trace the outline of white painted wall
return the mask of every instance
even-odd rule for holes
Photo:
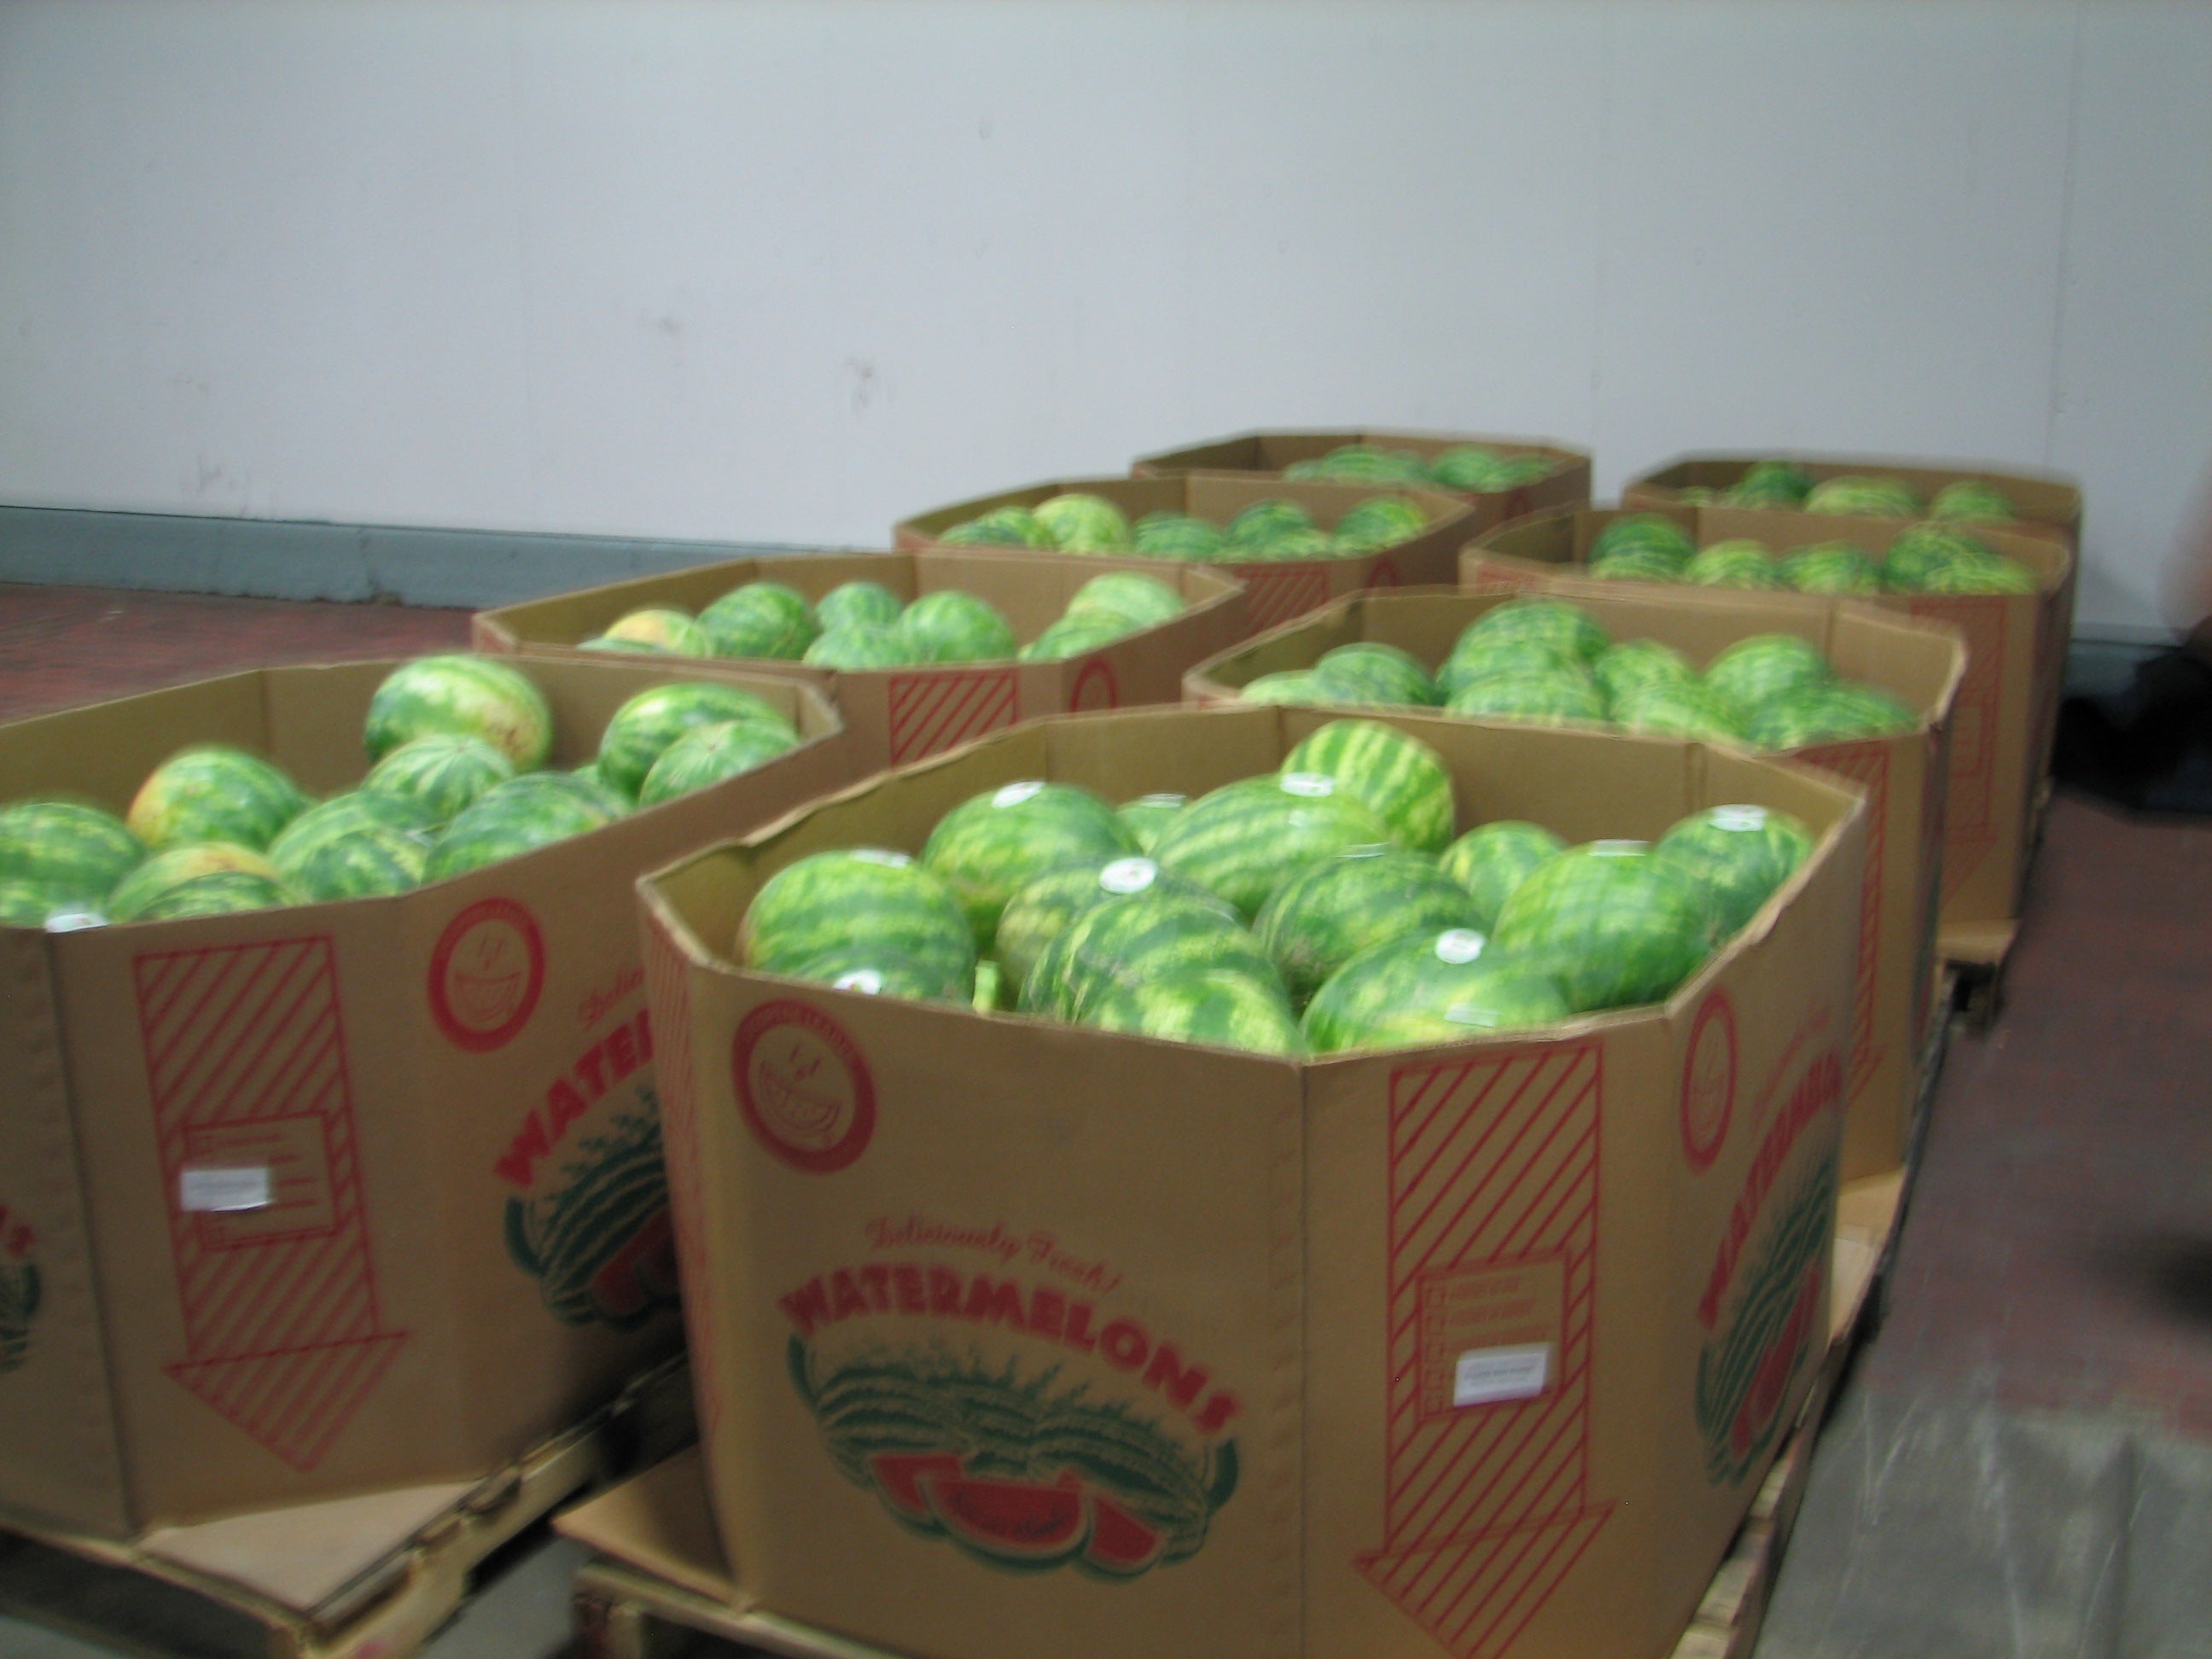
[[[2112,629],[2154,624],[2160,571],[2212,440],[2212,11],[2175,3],[1685,3],[804,0],[586,5],[453,0],[50,0],[0,5],[0,501],[805,542],[877,543],[902,512],[1045,474],[1119,470],[1136,451],[1256,424],[1402,424],[1553,434],[1597,450],[1601,489],[1681,448],[1771,445],[1944,453],[2077,471],[2092,500],[2084,622]]]

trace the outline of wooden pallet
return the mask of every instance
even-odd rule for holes
[[[662,1460],[692,1437],[689,1372],[678,1359],[639,1379],[618,1399],[576,1427],[544,1441],[509,1468],[482,1481],[419,1487],[157,1530],[125,1544],[0,1522],[0,1611],[151,1659],[186,1653],[197,1659],[404,1659],[461,1607],[484,1560],[584,1490]]]

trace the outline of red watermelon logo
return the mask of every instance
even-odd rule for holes
[[[633,1103],[592,1133],[582,1135],[539,1172],[532,1190],[508,1197],[504,1234],[509,1254],[521,1268],[538,1280],[548,1310],[562,1323],[633,1329],[678,1302],[678,1280],[662,1154],[657,1100],[649,1085],[635,1085]]]
[[[433,950],[427,987],[429,1006],[441,1031],[457,1047],[471,1053],[489,1052],[513,1040],[528,1024],[544,988],[547,964],[543,937],[533,915],[520,902],[506,898],[489,898],[469,906],[452,918]]]
[[[873,1082],[860,1050],[842,1028],[810,1004],[774,1001],[757,1007],[741,1022],[732,1041],[732,1081],[741,1109],[757,1141],[780,1160],[806,1173],[831,1173],[857,1161],[872,1137],[876,1115]]]

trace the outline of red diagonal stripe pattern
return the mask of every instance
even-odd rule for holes
[[[1246,584],[1248,613],[1251,632],[1259,632],[1322,605],[1328,598],[1328,575],[1326,570],[1294,562],[1233,565],[1227,573]]]
[[[1855,1097],[1881,1064],[1884,1054],[1876,1045],[1875,1031],[1875,988],[1879,963],[1887,823],[1889,808],[1889,750],[1885,741],[1871,740],[1820,746],[1801,751],[1798,758],[1832,771],[1860,785],[1866,791],[1868,814],[1865,877],[1862,896],[1858,969],[1855,990],[1849,1095]]]
[[[703,1194],[698,1162],[696,1076],[690,1026],[687,963],[682,953],[665,937],[656,919],[647,927],[645,966],[648,1001],[653,1023],[655,1080],[680,1280],[695,1292],[682,1297],[702,1427],[711,1428],[719,1419],[716,1346],[711,1332],[700,1325],[706,1312],[704,1242],[698,1231]]]
[[[1965,635],[1967,664],[1954,701],[1952,725],[1943,877],[1945,898],[1954,894],[1978,866],[1995,842],[1994,767],[1998,738],[2002,665],[2007,645],[2007,624],[2004,606],[1960,597],[1918,596],[1910,601],[1911,613],[1953,625]]]
[[[893,763],[918,759],[943,751],[972,738],[1015,724],[1018,711],[1018,676],[1012,667],[892,677],[888,686],[890,752]]]
[[[140,1032],[160,1152],[188,1358],[167,1368],[174,1378],[281,1457],[303,1469],[317,1462],[388,1366],[404,1335],[380,1329],[332,946],[326,936],[143,955],[134,961]],[[185,1211],[179,1189],[184,1170],[196,1164],[235,1164],[247,1158],[274,1158],[278,1207],[219,1218]]]

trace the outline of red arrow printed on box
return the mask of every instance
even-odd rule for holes
[[[1589,1498],[1589,1417],[1601,1115],[1601,1048],[1589,1042],[1494,1053],[1465,1062],[1401,1069],[1391,1077],[1389,1227],[1389,1327],[1384,1544],[1353,1562],[1372,1584],[1456,1659],[1502,1656],[1559,1585],[1605,1522],[1611,1510]],[[1462,1406],[1454,1381],[1468,1346],[1517,1322],[1542,1329],[1547,1358],[1540,1392]]]
[[[331,940],[323,936],[140,955],[133,963],[140,1025],[167,1201],[187,1357],[164,1368],[173,1378],[283,1461],[303,1471],[317,1465],[390,1365],[406,1334],[381,1328]]]

